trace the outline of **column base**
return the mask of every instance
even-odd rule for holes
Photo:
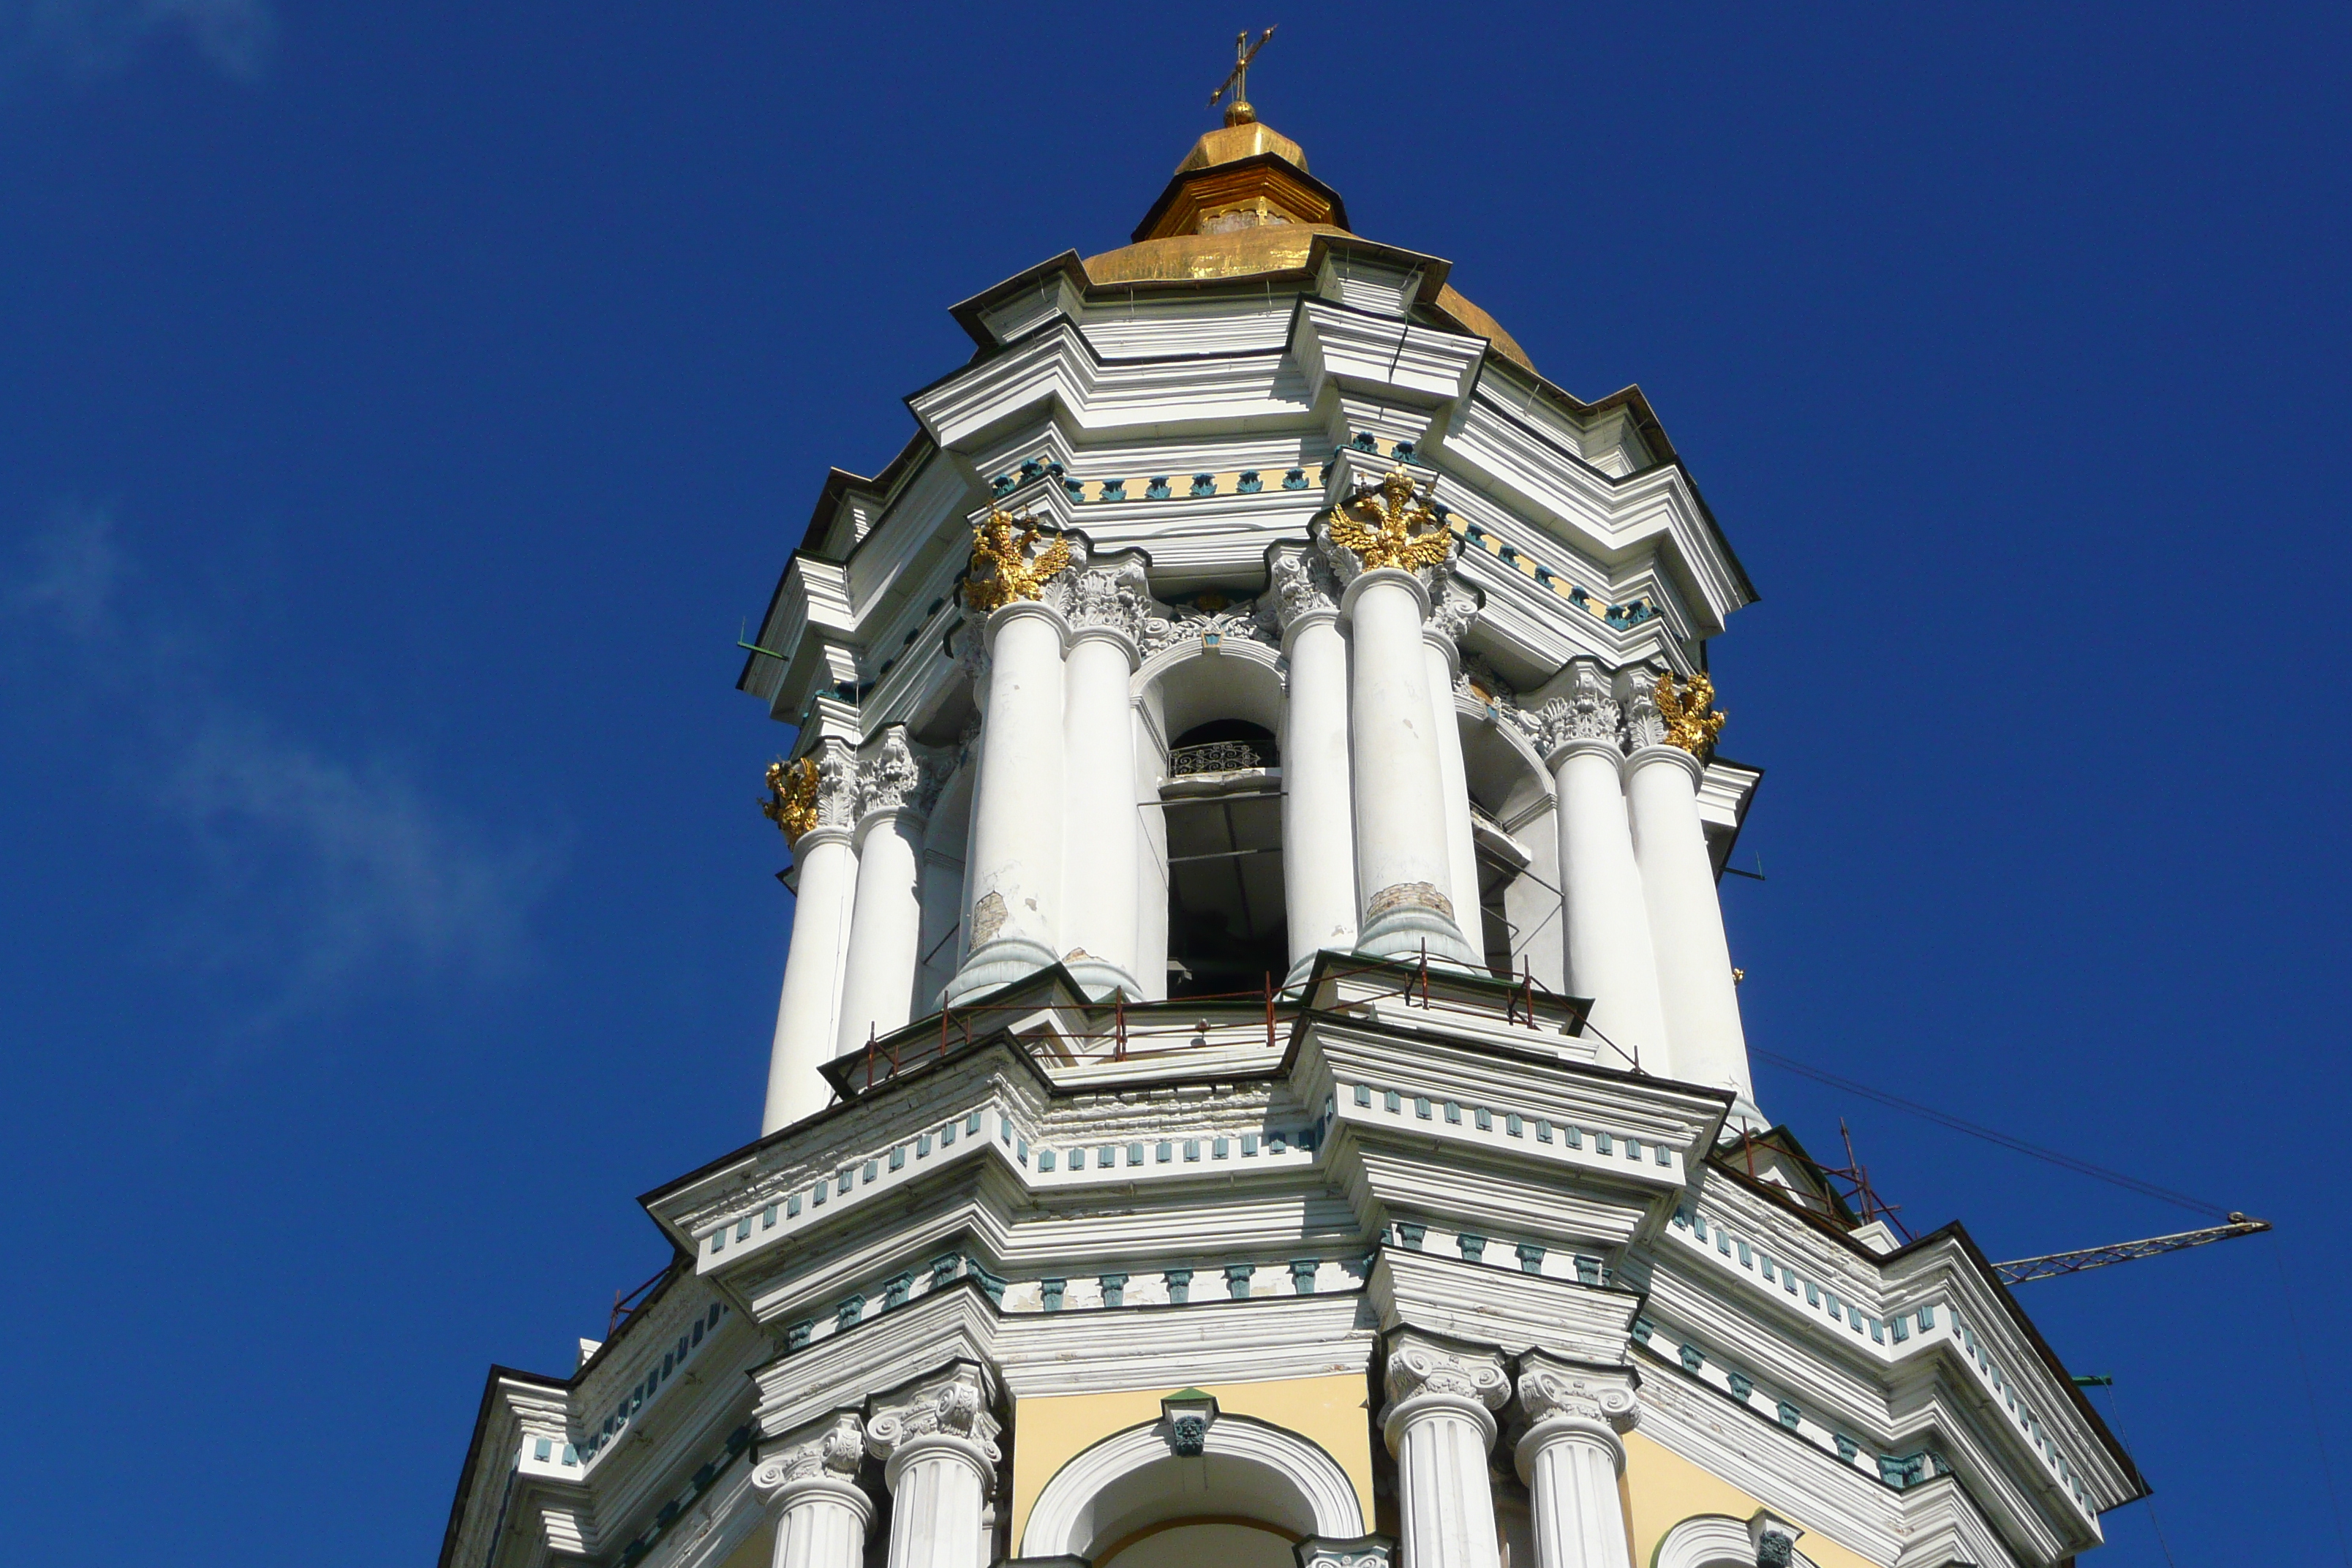
[[[1073,978],[1091,1000],[1104,1003],[1111,1000],[1114,993],[1123,993],[1129,1003],[1145,1001],[1143,989],[1139,982],[1121,966],[1089,954],[1081,953],[1075,957],[1066,956],[1062,961]]]
[[[988,942],[969,956],[942,993],[942,1005],[956,1006],[967,998],[1018,982],[1061,962],[1057,954],[1039,942],[1023,937],[1004,937]]]
[[[1460,930],[1443,894],[1428,884],[1413,883],[1385,889],[1372,898],[1370,917],[1360,929],[1355,949],[1360,953],[1393,960],[1417,960],[1425,950],[1428,957],[1483,972],[1485,966]]]

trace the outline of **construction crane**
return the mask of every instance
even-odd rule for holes
[[[1993,1269],[2005,1284],[2013,1286],[2038,1279],[2058,1277],[2272,1230],[2270,1223],[2232,1212],[2226,1225],[2165,1236],[1996,1263]]]

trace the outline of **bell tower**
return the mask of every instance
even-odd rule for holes
[[[833,472],[775,592],[739,682],[789,734],[766,807],[790,850],[793,918],[758,1139],[643,1198],[676,1257],[567,1377],[493,1373],[444,1563],[742,1568],[1725,1568],[2057,1567],[2100,1542],[2099,1513],[2140,1494],[2140,1479],[1958,1226],[1895,1249],[1759,1109],[1716,883],[1761,774],[1727,755],[1707,648],[1755,590],[1640,390],[1585,401],[1551,381],[1433,257],[1357,235],[1339,197],[1244,100],[1245,41],[1224,126],[1200,138],[1121,249],[1055,256],[952,308],[978,352],[908,400],[919,428],[877,476]]]

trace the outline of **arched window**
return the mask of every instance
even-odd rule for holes
[[[1168,994],[1171,998],[1255,990],[1283,976],[1287,966],[1286,913],[1281,854],[1282,786],[1276,740],[1270,731],[1247,720],[1222,719],[1195,725],[1172,740],[1161,799],[1166,831],[1169,898]]]

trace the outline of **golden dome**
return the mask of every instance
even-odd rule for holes
[[[1261,123],[1249,120],[1201,136],[1125,247],[1085,258],[1083,265],[1090,285],[1200,282],[1304,270],[1318,238],[1351,236],[1339,195],[1311,176],[1299,144]],[[1431,303],[1466,330],[1493,342],[1497,352],[1528,370],[1535,368],[1520,346],[1494,319],[1448,285],[1441,285]]]

